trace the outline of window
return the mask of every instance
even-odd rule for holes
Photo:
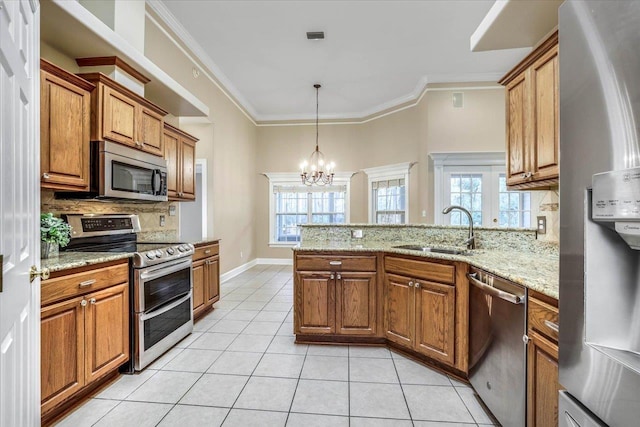
[[[291,246],[300,241],[300,225],[307,224],[346,223],[348,219],[348,193],[351,174],[342,174],[334,176],[334,184],[330,186],[306,186],[301,184],[297,173],[287,173],[275,174],[266,174],[270,181],[270,246]]]
[[[368,175],[369,201],[369,222],[373,223],[388,224],[403,224],[408,222],[408,210],[409,206],[408,199],[408,194],[409,171],[413,163],[403,163],[391,165],[371,168],[362,170]]]
[[[442,214],[442,209],[449,205],[459,205],[470,211],[475,226],[521,227],[528,228],[532,226],[531,221],[531,192],[508,191],[506,184],[506,177],[504,171],[504,153],[439,153],[430,155],[434,160],[434,187],[441,190],[434,193],[435,217],[436,223],[455,225],[468,225],[468,216],[458,210],[454,210],[447,214]]]

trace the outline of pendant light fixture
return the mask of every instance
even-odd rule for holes
[[[314,88],[316,89],[316,142],[315,149],[311,154],[308,161],[305,161],[300,164],[301,176],[302,183],[309,186],[314,185],[332,185],[334,174],[334,162],[326,163],[323,154],[319,149],[318,141],[319,137],[319,132],[318,97],[320,84],[314,84]]]

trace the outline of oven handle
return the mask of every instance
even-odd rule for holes
[[[191,257],[187,257],[189,258],[179,260],[175,262],[163,264],[139,270],[139,278],[144,281],[151,280],[169,274],[176,272],[188,267],[192,267],[192,261]]]
[[[467,273],[467,276],[471,284],[475,286],[484,292],[490,295],[511,303],[516,305],[524,303],[524,298],[514,294],[500,290],[494,287],[488,285],[481,281],[477,277],[477,273]]]
[[[143,313],[140,317],[141,320],[144,321],[148,320],[163,314],[175,308],[186,301],[190,300],[192,295],[190,290],[185,296],[157,310],[153,311],[149,313]]]

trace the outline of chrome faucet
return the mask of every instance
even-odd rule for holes
[[[473,219],[469,211],[463,207],[456,205],[452,205],[443,209],[442,214],[449,214],[453,210],[459,210],[463,212],[467,215],[469,222],[469,231],[468,238],[465,242],[467,249],[475,249],[475,237],[473,227]]]

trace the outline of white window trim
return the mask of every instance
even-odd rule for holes
[[[301,178],[298,172],[271,172],[262,174],[269,179],[269,247],[296,247],[300,242],[279,242],[275,240],[275,206],[274,186],[290,186],[301,185]],[[350,223],[350,187],[351,179],[354,174],[353,172],[336,172],[333,181],[334,185],[342,185],[346,186],[345,204],[345,223]]]
[[[410,193],[409,188],[409,175],[411,167],[417,162],[404,162],[396,164],[382,166],[363,169],[361,170],[368,176],[368,213],[369,223],[374,223],[374,215],[372,195],[372,186],[373,182],[397,179],[404,179],[405,185],[405,224],[409,224],[409,210],[410,202],[409,197]]]
[[[444,207],[442,202],[443,200],[442,194],[444,187],[444,168],[451,166],[505,166],[506,152],[444,152],[442,153],[430,153],[429,156],[433,160],[434,166],[434,220],[436,224],[445,224],[445,216],[441,213]]]

